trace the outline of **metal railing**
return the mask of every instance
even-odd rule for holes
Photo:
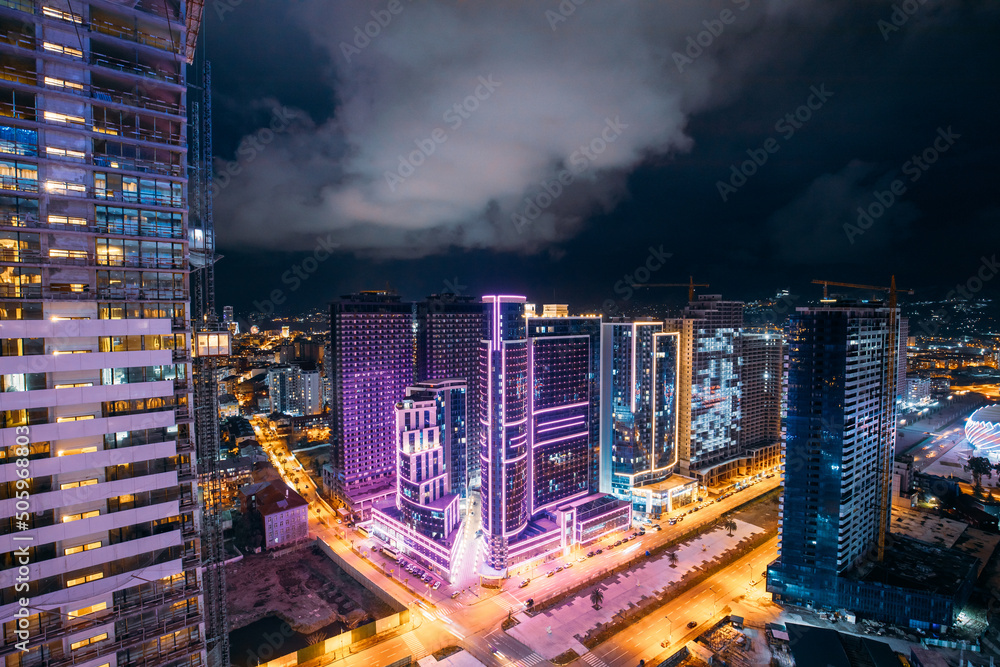
[[[173,84],[180,85],[180,78],[178,74],[151,67],[137,62],[129,61],[98,53],[90,53],[90,65],[95,65],[124,73]]]

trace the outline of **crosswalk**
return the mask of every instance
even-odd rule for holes
[[[403,635],[403,640],[411,654],[415,656],[422,656],[424,652],[424,648],[419,639],[415,636],[414,632],[408,632]]]
[[[582,656],[582,660],[593,667],[608,667],[606,663],[590,651]]]
[[[505,611],[512,611],[517,612],[523,610],[523,603],[509,597],[505,592],[490,599]]]
[[[543,657],[536,653],[532,653],[525,657],[514,660],[512,663],[518,667],[532,667],[533,665],[537,665],[545,661]]]

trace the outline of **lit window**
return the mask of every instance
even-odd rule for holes
[[[103,573],[99,572],[92,574],[67,580],[67,587],[71,587],[98,580],[103,578]],[[95,641],[100,641],[100,639],[96,639]],[[106,633],[103,638],[107,637]],[[75,644],[73,648],[76,648]]]
[[[82,58],[83,52],[80,50],[67,46],[45,41],[47,42],[43,42],[43,47],[46,51],[71,56],[71,57]]]
[[[42,7],[42,12],[44,16],[79,24],[83,22],[80,17],[70,12],[65,11],[50,7]]]
[[[71,123],[71,124],[84,125],[86,121],[83,117],[69,115],[52,111],[44,111],[44,119],[48,122]]]
[[[84,218],[63,216],[59,215],[48,215],[48,224],[68,224],[85,226],[88,221]]]
[[[105,632],[84,640],[79,641],[71,644],[71,650],[76,650],[107,639],[109,634]]]
[[[83,184],[60,181],[46,181],[45,186],[47,191],[51,193],[61,194],[74,193],[86,193],[86,186]]]
[[[95,479],[91,479],[68,483],[61,484],[60,487],[61,490],[76,488],[93,485],[97,485],[98,481],[95,477]]]
[[[53,77],[45,76],[44,81],[45,85],[55,88],[66,89],[79,92],[83,90],[83,84],[73,81],[65,80]]]
[[[53,387],[56,389],[76,388],[87,387],[92,387],[94,382],[79,382],[81,383],[62,384],[58,384]],[[94,448],[90,451],[96,451],[96,448]],[[64,455],[61,452],[60,455]]]
[[[91,420],[95,418],[93,415],[82,415],[84,416],[70,417],[61,417],[57,418],[57,423],[73,422],[76,421]]]
[[[69,618],[76,618],[101,611],[107,610],[107,602],[101,602],[75,611],[71,611],[67,614]]]
[[[88,255],[86,251],[80,250],[54,249],[50,249],[49,254],[50,258],[82,259],[87,259]]]
[[[85,153],[82,151],[53,147],[46,147],[46,153],[48,157],[61,157],[79,160],[85,160]]]

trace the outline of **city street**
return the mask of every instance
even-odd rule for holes
[[[635,545],[628,543],[577,563],[587,551],[606,546],[625,535],[620,534],[534,569],[534,576],[525,588],[517,588],[523,578],[511,577],[502,591],[478,587],[475,572],[479,564],[478,549],[467,549],[455,586],[444,584],[436,591],[408,575],[400,582],[398,563],[377,554],[367,559],[374,541],[354,532],[345,524],[337,524],[337,513],[318,495],[316,483],[291,455],[263,419],[252,421],[261,446],[286,483],[296,477],[298,490],[310,504],[310,534],[322,539],[342,558],[413,610],[415,629],[387,639],[352,655],[328,655],[320,664],[372,666],[387,664],[411,654],[416,659],[452,644],[461,645],[485,664],[529,666],[546,661],[538,652],[498,628],[501,621],[510,613],[522,612],[524,600],[531,597],[538,601],[595,578],[619,563],[626,548],[635,556],[684,532],[694,532],[717,521],[722,514],[779,486],[780,476],[765,479],[719,502],[711,502],[699,511],[686,514],[692,507],[676,511],[671,516],[686,515],[684,520],[671,527],[664,517],[662,531],[649,530]],[[764,547],[716,574],[707,583],[717,581],[725,586],[707,594],[708,587],[699,586],[666,607],[681,616],[700,615],[711,616],[712,595],[720,607],[733,597],[746,593],[748,562],[758,575],[775,556]],[[632,657],[654,655],[669,628],[654,624],[658,611],[636,625],[648,628],[640,634],[630,630],[602,645],[587,661],[597,657],[609,665],[628,664]],[[475,527],[478,523],[478,496],[472,495],[473,520],[467,527],[466,539],[474,543]],[[547,573],[570,562],[574,565],[548,578]],[[646,592],[637,586],[636,601]],[[382,568],[396,571],[394,576],[387,576]],[[460,590],[456,600],[450,596]],[[588,662],[593,667],[601,663]]]

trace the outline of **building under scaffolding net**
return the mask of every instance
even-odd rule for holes
[[[220,502],[222,481],[219,460],[220,446],[216,373],[219,357],[228,356],[230,349],[229,332],[219,326],[215,308],[214,264],[218,259],[214,234],[213,207],[211,65],[205,54],[205,35],[203,30],[197,48],[189,38],[188,51],[191,62],[189,70],[189,227],[192,332],[194,347],[193,369],[194,391],[194,417],[201,512],[200,526],[206,648],[210,667],[227,667],[229,663],[229,634],[224,563],[225,551]],[[201,14],[202,6],[190,3],[188,12]]]

